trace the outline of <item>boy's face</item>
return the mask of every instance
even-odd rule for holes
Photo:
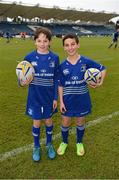
[[[69,38],[65,40],[64,43],[64,49],[70,57],[71,56],[72,56],[76,54],[79,47],[79,42],[78,45],[75,39],[73,39]]]
[[[48,52],[48,47],[49,49],[50,42],[47,38],[45,34],[41,33],[41,35],[40,33],[38,37],[35,41],[35,43],[37,50],[44,54]]]

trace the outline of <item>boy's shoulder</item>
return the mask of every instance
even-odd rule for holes
[[[60,63],[60,67],[65,66],[67,61],[66,59],[64,60]]]
[[[79,60],[81,61],[85,61],[91,59],[85,56],[81,55]],[[67,59],[64,59],[61,63],[60,65],[62,66],[68,63]]]
[[[82,63],[86,63],[86,64],[90,62],[90,61],[94,61],[92,59],[83,55],[81,55],[80,60]]]
[[[49,52],[50,54],[50,56],[57,58],[59,58],[58,54],[55,53],[51,51]]]
[[[36,55],[36,51],[35,50],[31,52],[30,52],[26,55],[24,59],[28,60],[26,59],[29,58],[27,59],[34,57],[32,56]]]
[[[80,57],[80,61],[81,59],[83,61],[84,59],[84,61],[89,59],[89,58],[83,55],[81,55]]]

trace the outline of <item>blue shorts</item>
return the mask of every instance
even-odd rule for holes
[[[91,109],[88,110],[84,112],[71,111],[67,111],[61,114],[64,116],[71,117],[83,117],[91,113]]]
[[[30,116],[33,120],[37,120],[48,119],[52,117],[54,113],[58,112],[57,111],[57,110],[56,108],[54,112],[53,109],[49,107],[45,107],[41,106],[43,107],[28,107],[26,110],[26,114]]]

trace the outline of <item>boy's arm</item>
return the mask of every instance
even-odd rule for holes
[[[54,100],[57,101],[58,97],[58,85],[59,71],[59,58],[58,58],[55,69],[54,78]]]
[[[54,78],[54,94],[53,107],[53,112],[57,107],[58,93],[58,82],[59,68],[59,57],[58,57],[55,69]]]
[[[60,86],[58,88],[60,103],[60,109],[61,113],[64,113],[66,110],[66,108],[63,101],[63,88],[64,87]]]
[[[63,88],[64,87],[60,86],[58,88],[59,95],[60,103],[63,103]]]
[[[105,69],[101,71],[101,80],[99,84],[100,85],[102,85],[104,81],[106,74],[106,69]]]

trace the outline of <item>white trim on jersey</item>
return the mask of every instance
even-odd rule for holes
[[[54,84],[53,79],[46,79],[34,77],[33,82],[32,80],[31,84],[45,86],[53,86]]]
[[[85,86],[75,87],[72,86],[68,87],[64,87],[63,91],[63,95],[74,94],[84,94],[88,92],[88,89],[86,84]]]

